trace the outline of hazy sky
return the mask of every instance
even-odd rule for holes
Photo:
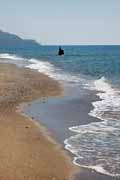
[[[120,44],[120,0],[0,0],[0,29],[17,34],[24,38],[31,38],[35,39],[43,44]]]

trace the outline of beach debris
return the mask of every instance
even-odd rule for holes
[[[29,128],[29,126],[25,126],[25,128]]]

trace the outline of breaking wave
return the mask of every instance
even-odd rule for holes
[[[92,103],[94,108],[89,114],[90,116],[95,117],[100,119],[100,121],[99,122],[95,122],[85,125],[78,126],[74,127],[70,127],[69,130],[72,131],[76,132],[76,135],[69,138],[65,140],[65,148],[73,153],[75,156],[73,163],[79,166],[84,167],[85,167],[96,170],[98,172],[108,175],[116,177],[120,177],[120,93],[119,89],[113,88],[111,84],[103,77],[102,78],[94,81],[94,87],[92,87],[93,90],[97,90],[98,92],[97,96],[101,99],[100,100]]]

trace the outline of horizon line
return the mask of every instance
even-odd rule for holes
[[[120,44],[42,44],[41,42],[41,46],[120,46]]]

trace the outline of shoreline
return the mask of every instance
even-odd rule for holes
[[[97,91],[94,91],[87,95],[79,97],[78,99],[74,99],[74,98],[70,96],[70,100],[63,97],[57,98],[50,98],[45,102],[47,103],[43,103],[39,100],[34,101],[25,111],[29,116],[34,118],[38,122],[43,125],[47,128],[50,133],[51,131],[54,136],[55,134],[55,139],[56,139],[58,143],[62,144],[62,145],[64,149],[64,145],[61,140],[66,139],[66,134],[68,138],[69,137],[76,134],[77,133],[72,132],[68,130],[68,127],[75,126],[86,125],[93,122],[101,122],[101,120],[95,117],[89,116],[89,112],[94,108],[93,104],[91,104],[91,102],[95,102],[101,99],[96,95]],[[84,168],[81,166],[79,166],[80,170],[75,174],[75,180],[87,180],[91,179],[96,180],[117,180],[120,178],[106,175],[89,168]],[[68,153],[68,155],[72,158],[76,156],[69,151],[65,149]],[[58,133],[59,129],[64,129],[61,133]],[[67,107],[66,111],[63,112],[63,109],[61,112],[61,108],[64,109]],[[39,107],[40,112],[36,111],[37,107]],[[67,133],[63,133],[65,129],[66,132]],[[35,113],[30,113],[30,111],[34,112]],[[70,114],[67,117],[66,114]],[[80,117],[77,120],[76,117]],[[58,138],[61,136],[61,139]],[[57,117],[57,121],[56,123],[56,119]],[[49,124],[49,120],[50,118],[50,122]],[[62,126],[60,126],[61,124],[62,122]],[[60,114],[63,113],[62,115]],[[74,121],[73,119],[74,116]]]
[[[55,145],[55,147],[59,152],[63,154],[63,155],[70,165],[75,166],[75,171],[71,173],[70,177],[73,177],[69,179],[72,180],[74,180],[74,176],[76,176],[76,174],[80,172],[80,167],[79,167],[74,164],[73,165],[72,159],[73,155],[68,150],[64,149],[63,145],[57,141],[55,137],[53,136],[52,132],[49,131],[47,127],[43,125],[39,122],[33,117],[31,117],[28,115],[24,113],[24,108],[29,106],[30,105],[34,102],[34,100],[28,103],[22,103],[17,107],[16,112],[26,118],[37,126],[44,137],[53,144]],[[57,97],[59,97],[58,95]]]
[[[62,144],[58,143],[56,139],[55,141],[55,139],[49,130],[43,125],[36,121],[37,120],[33,118],[28,115],[27,116],[24,112],[23,114],[23,108],[24,110],[25,106],[29,106],[29,103],[25,103],[23,104],[24,103],[20,104],[20,107],[19,105],[16,111],[18,113],[24,117],[28,119],[28,121],[30,121],[35,124],[38,129],[39,127],[40,132],[45,138],[46,139],[55,146],[54,148],[59,152],[57,153],[61,153],[61,154],[67,161],[68,165],[73,166],[73,171],[71,172],[68,180],[74,180],[77,175],[78,174],[79,174],[81,168],[76,166],[74,163],[73,165],[72,158],[71,152],[70,152],[63,148]],[[34,100],[30,102],[32,104]]]
[[[0,164],[0,178],[8,180],[21,179],[43,179],[45,180],[52,179],[56,180],[69,179],[78,171],[78,168],[74,166],[70,160],[70,158],[65,151],[61,149],[59,145],[49,136],[49,132],[43,127],[39,123],[39,126],[31,119],[22,115],[19,111],[19,106],[23,105],[23,103],[28,104],[34,100],[42,97],[43,99],[52,96],[58,96],[60,92],[60,88],[57,82],[48,77],[37,72],[26,68],[19,68],[14,65],[8,64],[0,63],[1,67],[0,78],[1,87],[0,96],[1,96],[0,103],[1,110],[0,111],[1,134],[0,141],[2,141],[1,145],[2,149],[0,156],[1,161]],[[52,162],[49,166],[48,162]]]

